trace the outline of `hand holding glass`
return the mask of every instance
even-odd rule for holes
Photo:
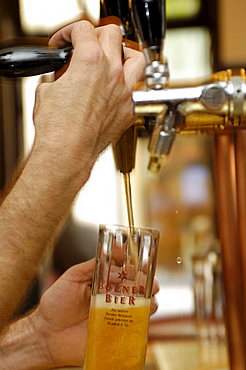
[[[155,272],[159,234],[157,230],[146,228],[100,225],[96,264],[92,293],[84,369],[89,370],[116,370],[144,370],[148,334],[150,309],[153,281]]]

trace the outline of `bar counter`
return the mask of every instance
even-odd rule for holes
[[[227,352],[225,344],[211,343],[201,343],[197,340],[183,339],[179,340],[161,341],[150,341],[148,346],[145,370],[229,370]],[[59,370],[83,370],[83,367],[66,367]]]

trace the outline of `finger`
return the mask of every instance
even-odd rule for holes
[[[126,83],[130,86],[133,87],[137,81],[138,82],[144,80],[145,76],[144,73],[144,69],[146,65],[146,61],[144,56],[143,53],[127,47],[124,47],[124,62],[123,66],[124,70]]]
[[[141,51],[134,47],[133,48],[128,46],[124,43],[124,62],[128,61],[127,60],[132,58],[139,59],[141,58],[144,65],[145,64],[146,64],[143,53]]]
[[[99,42],[104,52],[108,59],[112,61],[115,60],[122,60],[122,32],[119,26],[115,24],[112,24],[101,27],[98,27],[96,30]]]
[[[150,311],[150,315],[154,314],[157,310],[158,308],[158,302],[155,296],[154,297],[153,296],[151,300]]]
[[[152,295],[154,295],[158,293],[160,289],[160,285],[159,281],[155,276],[154,279],[152,291]]]
[[[76,22],[68,25],[65,27],[61,29],[53,35],[49,41],[49,46],[57,47],[59,48],[63,47],[69,43],[71,43],[74,47],[79,43],[86,41],[97,40],[97,39],[94,26],[88,21],[87,20],[83,20],[83,21]]]
[[[90,21],[94,26],[94,23],[91,17],[86,12],[82,12],[77,14],[69,20],[69,23],[59,24],[59,28],[56,26],[50,29],[49,33],[48,34],[49,39],[56,33],[66,26],[67,26],[74,23],[83,20],[85,20]]]
[[[137,51],[141,51],[142,49],[140,44],[131,40],[125,39],[123,39],[124,46],[130,49],[137,50]]]
[[[87,282],[90,285],[92,281],[94,273],[95,263],[95,259],[91,259],[91,260],[75,265],[68,269],[62,276],[62,278],[76,283],[83,283]]]
[[[58,47],[64,46],[64,43],[72,43],[73,47],[73,52],[70,61],[68,65],[68,73],[65,75],[68,76],[71,71],[75,72],[68,78],[74,78],[78,81],[80,77],[84,78],[86,77],[89,84],[89,80],[93,80],[92,73],[96,75],[98,74],[98,65],[105,63],[106,59],[103,51],[98,39],[94,26],[89,22],[84,20],[79,22],[75,23],[64,28],[52,37],[50,41],[50,45]]]

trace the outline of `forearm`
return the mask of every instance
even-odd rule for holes
[[[0,361],[2,370],[31,370],[48,369],[54,367],[52,361],[46,348],[45,343],[40,335],[36,332],[35,325],[33,324],[31,316],[27,316],[11,325],[3,334],[0,340]]]
[[[52,156],[45,155],[34,152],[30,157],[20,177],[2,205],[0,212],[0,264],[1,262],[0,277],[1,284],[0,293],[0,331],[5,326],[12,315],[16,307],[22,298],[30,282],[34,276],[43,257],[47,246],[50,241],[59,228],[60,223],[64,218],[78,190],[87,179],[89,173],[86,173],[87,168],[85,165],[85,173],[81,170],[80,180],[78,181],[77,169],[62,167],[57,163],[52,163]]]

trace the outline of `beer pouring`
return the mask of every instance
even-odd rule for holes
[[[162,167],[174,144],[176,135],[187,132],[211,132],[215,134],[216,147],[217,183],[220,234],[222,249],[223,273],[226,301],[226,318],[230,364],[231,370],[246,370],[246,288],[245,284],[246,272],[246,246],[245,233],[246,217],[245,213],[246,205],[245,189],[246,179],[246,167],[244,159],[246,147],[246,77],[245,69],[219,71],[198,81],[195,80],[181,86],[174,85],[169,75],[168,64],[164,56],[164,47],[166,32],[165,0],[103,0],[101,4],[101,11],[106,9],[105,15],[115,15],[122,19],[122,38],[130,39],[135,36],[135,28],[141,42],[147,65],[145,69],[145,81],[137,84],[132,94],[133,107],[136,118],[135,124],[125,132],[119,142],[113,146],[118,170],[127,176],[135,166],[136,130],[138,126],[145,126],[150,135],[149,146],[150,157],[148,168],[153,174],[158,174]],[[71,45],[64,49],[57,49],[35,44],[35,40],[28,46],[25,40],[14,40],[15,45],[5,45],[0,48],[0,77],[9,78],[31,76],[59,70],[68,61],[72,51]]]

